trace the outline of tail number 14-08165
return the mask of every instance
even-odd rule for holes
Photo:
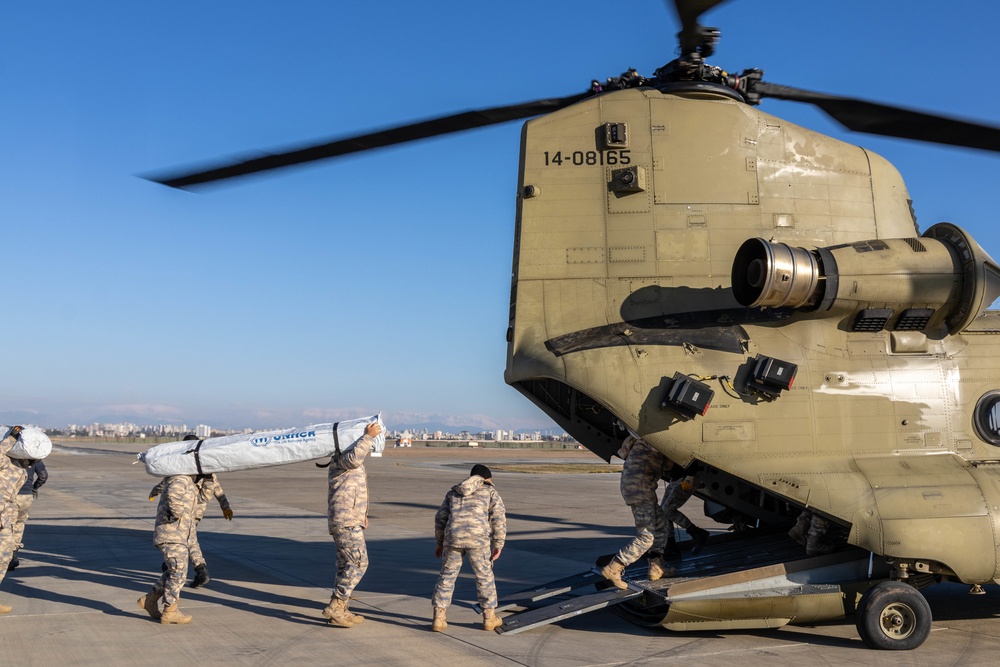
[[[545,166],[560,166],[567,165],[580,166],[627,165],[631,163],[630,150],[608,150],[602,151],[590,150],[588,151],[576,151],[563,153],[561,150],[554,153],[544,151]]]

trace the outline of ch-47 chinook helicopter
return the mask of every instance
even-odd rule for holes
[[[659,588],[658,623],[672,629],[757,628],[832,618],[854,610],[862,640],[875,648],[910,649],[928,637],[932,612],[918,589],[939,581],[965,582],[975,589],[1000,577],[1000,312],[987,310],[1000,293],[1000,267],[961,227],[943,222],[918,233],[905,186],[897,170],[880,156],[763,113],[755,106],[765,97],[812,103],[851,130],[1000,152],[1000,129],[880,104],[770,84],[756,68],[733,74],[707,63],[720,35],[698,19],[722,0],[674,0],[681,24],[678,57],[647,78],[632,70],[568,97],[460,113],[254,159],[154,178],[180,188],[524,118],[522,135],[505,380],[594,453],[609,460],[627,431],[636,432],[675,462],[702,469],[700,496],[762,526],[781,526],[803,508],[839,524],[847,536],[844,551],[812,561],[763,563],[752,574],[665,580]]]

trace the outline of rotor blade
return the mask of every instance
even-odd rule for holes
[[[681,24],[679,35],[682,51],[693,50],[701,40],[700,29],[698,20],[703,13],[727,0],[673,0],[676,12]]]
[[[696,24],[699,17],[704,13],[710,9],[727,0],[674,0],[676,11],[683,28],[687,28]]]
[[[560,98],[539,100],[520,104],[468,111],[360,135],[247,159],[239,159],[222,164],[149,176],[148,179],[172,187],[181,188],[245,175],[369,150],[544,114],[561,109],[594,94],[591,90],[583,93]]]
[[[1000,127],[942,116],[855,99],[807,91],[760,81],[752,89],[761,96],[813,104],[848,129],[867,133],[991,151],[1000,152]]]

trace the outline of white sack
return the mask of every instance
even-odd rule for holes
[[[199,449],[197,440],[180,441],[161,444],[137,455],[138,460],[144,463],[147,473],[158,477],[185,474],[205,474],[238,471],[299,462],[332,456],[336,451],[332,422],[300,428],[260,432],[204,439]],[[372,450],[372,456],[381,456],[385,443],[385,428],[379,415],[336,423],[341,454],[349,451],[364,434],[367,425],[376,421],[382,428],[382,432],[376,437]],[[201,471],[197,468],[200,460]]]
[[[48,436],[40,429],[36,427],[24,427],[15,444],[7,454],[10,458],[27,459],[43,459],[51,453],[52,443]],[[8,426],[0,426],[0,433],[3,433],[3,439],[8,436],[12,427]]]

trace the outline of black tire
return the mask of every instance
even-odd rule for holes
[[[868,647],[883,650],[910,650],[919,647],[928,637],[932,622],[931,610],[925,598],[911,585],[893,581],[884,581],[868,589],[859,602],[856,617],[856,627],[861,638]]]

